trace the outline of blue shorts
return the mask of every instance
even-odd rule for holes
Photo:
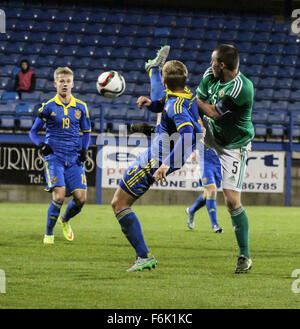
[[[47,184],[45,191],[52,192],[54,187],[66,187],[66,196],[70,196],[75,190],[87,190],[87,185],[86,178],[83,165],[76,157],[70,161],[66,161],[60,158],[53,154],[46,156],[45,158],[44,171]]]
[[[153,177],[154,172],[158,169],[158,161],[149,157],[149,149],[142,154],[129,166],[124,174],[122,179],[119,184],[122,189],[134,198],[137,199],[143,195],[150,187],[155,181]]]
[[[199,186],[205,187],[206,186],[212,184],[216,184],[217,188],[220,188],[222,179],[222,175],[221,164],[218,157],[216,153],[212,150],[205,149],[204,152],[202,159],[199,160],[200,170],[200,175]]]

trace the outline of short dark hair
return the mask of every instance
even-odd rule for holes
[[[239,64],[239,54],[236,48],[232,45],[222,44],[223,45],[219,45],[213,50],[217,52],[217,60],[219,63],[223,62],[228,70],[232,71],[238,68]]]

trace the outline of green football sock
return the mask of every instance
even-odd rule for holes
[[[230,212],[230,213],[232,220],[232,226],[233,226],[239,248],[239,256],[242,255],[246,256],[249,260],[250,256],[249,251],[249,233],[248,220],[247,215],[243,207],[241,207],[237,209]]]

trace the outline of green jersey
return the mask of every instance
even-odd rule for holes
[[[235,78],[230,81],[223,83],[214,77],[211,67],[206,70],[200,83],[197,89],[197,97],[204,101],[208,100],[210,104],[216,105],[225,97],[230,110],[228,114],[217,120],[210,119],[210,125],[214,136],[217,142],[224,147],[230,149],[240,148],[247,145],[254,138],[254,128],[251,120],[251,116],[254,94],[254,90],[252,82],[239,72]]]

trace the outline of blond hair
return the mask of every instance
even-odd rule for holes
[[[68,67],[58,67],[54,72],[54,80],[56,81],[59,75],[62,74],[70,75],[74,76],[74,74],[72,70]]]
[[[172,90],[173,91],[177,89],[183,89],[185,86],[186,80],[188,75],[188,71],[186,66],[185,65],[185,64],[180,61],[176,60],[173,60],[166,62],[162,70],[162,77],[165,82],[167,85],[168,89]]]

